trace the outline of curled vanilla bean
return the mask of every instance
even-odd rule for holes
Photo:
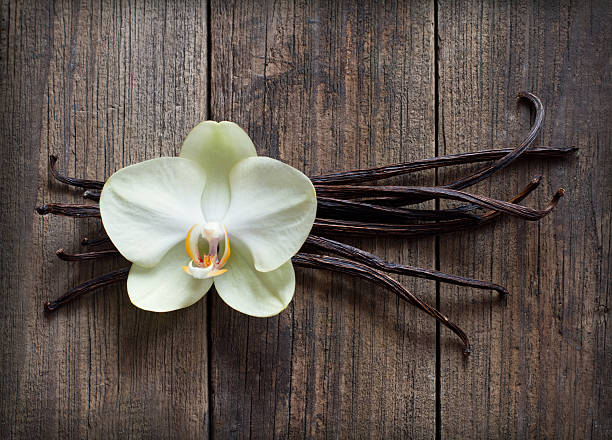
[[[102,189],[104,185],[103,181],[83,179],[68,177],[61,174],[56,170],[55,166],[58,159],[55,155],[49,155],[49,168],[51,173],[55,179],[61,182],[72,186],[79,187],[85,189]]]
[[[358,198],[363,197],[365,193],[368,196],[392,196],[419,197],[423,196],[427,197],[465,201],[481,207],[501,211],[506,214],[532,221],[538,220],[546,215],[552,210],[564,193],[564,189],[559,189],[553,197],[548,206],[542,210],[537,210],[520,205],[452,189],[439,187],[379,186],[355,186],[344,185],[340,186],[327,186],[316,189],[319,196],[335,197]]]
[[[100,217],[99,205],[71,204],[59,204],[51,203],[49,204],[44,204],[36,208],[36,211],[41,215],[51,214],[64,216],[81,218],[92,217]]]
[[[544,116],[544,108],[540,99],[532,93],[526,92],[521,92],[518,96],[519,99],[526,99],[535,107],[536,115],[533,124],[527,136],[519,146],[492,164],[484,168],[479,171],[444,186],[444,188],[457,189],[462,189],[475,184],[485,179],[509,165],[528,149],[535,140],[541,128]]]
[[[81,261],[97,259],[107,257],[120,255],[119,251],[115,249],[96,251],[77,254],[69,254],[65,253],[64,249],[60,248],[56,252],[57,257],[65,261]]]
[[[469,340],[465,332],[436,309],[430,306],[419,299],[412,293],[391,277],[362,263],[341,258],[303,253],[298,253],[292,258],[292,262],[297,266],[328,270],[345,273],[369,280],[390,290],[400,298],[412,304],[429,315],[433,317],[456,334],[464,342],[464,354],[468,355],[471,352]]]
[[[88,237],[84,237],[81,241],[81,244],[85,246],[96,246],[98,245],[111,243],[110,238],[107,236],[96,239],[89,239]]]
[[[417,171],[456,165],[476,163],[499,159],[515,150],[511,148],[503,148],[455,154],[416,161],[389,165],[366,169],[362,169],[333,173],[311,177],[311,181],[316,185],[329,185],[352,184],[384,179]],[[579,150],[575,147],[534,147],[524,151],[520,158],[548,158],[561,157]]]
[[[312,247],[319,252],[328,252],[338,256],[357,261],[381,270],[388,272],[444,282],[451,284],[494,290],[502,294],[508,294],[507,289],[503,286],[485,281],[444,273],[439,271],[420,268],[388,262],[373,254],[358,248],[333,240],[321,237],[310,235],[304,244],[308,247]]]
[[[449,156],[405,164],[400,164],[366,170],[356,170],[351,172],[339,173],[316,177],[311,179],[315,185],[319,186],[341,183],[345,184],[380,179],[408,172],[454,164],[474,162],[491,159],[491,149],[487,152]],[[462,189],[475,184],[506,167],[529,149],[541,128],[544,116],[544,108],[540,99],[532,93],[526,92],[520,92],[518,98],[527,100],[534,106],[536,113],[534,122],[525,139],[514,149],[504,150],[505,154],[497,159],[494,163],[474,173],[442,187],[452,189]],[[433,198],[423,196],[415,197],[415,201],[423,201]],[[565,154],[576,150],[571,147],[566,149],[562,149]],[[537,153],[531,153],[531,155],[543,153],[541,148]],[[554,153],[560,153],[559,149]]]
[[[45,303],[45,309],[50,312],[54,311],[63,305],[87,293],[110,284],[125,280],[127,279],[130,268],[128,267],[107,273],[98,277],[85,282],[70,290],[54,301],[49,301]]]
[[[533,124],[528,134],[521,144],[517,147],[498,159],[492,164],[472,174],[448,184],[442,186],[442,188],[459,190],[473,185],[487,178],[491,175],[499,171],[507,166],[528,150],[535,140],[542,125],[544,114],[544,108],[540,99],[532,93],[526,92],[521,92],[518,96],[519,99],[527,99],[534,107],[536,112],[536,116]],[[382,205],[393,206],[401,206],[407,204],[423,202],[435,198],[435,196],[422,194],[414,194],[409,197],[401,197],[389,195],[383,197],[391,197],[383,202]],[[329,185],[329,179],[325,184]]]

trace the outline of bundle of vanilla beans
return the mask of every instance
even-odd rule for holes
[[[488,282],[415,267],[387,262],[368,252],[326,237],[331,236],[378,236],[389,235],[411,237],[448,233],[477,227],[491,222],[502,215],[508,215],[531,221],[537,220],[549,214],[563,194],[563,189],[558,190],[545,209],[539,210],[526,207],[518,204],[540,184],[541,176],[536,176],[523,190],[508,201],[502,201],[468,193],[462,190],[490,177],[520,157],[548,158],[564,156],[575,151],[575,147],[531,147],[542,125],[544,114],[543,106],[539,98],[530,93],[523,92],[518,96],[531,104],[536,112],[534,122],[524,141],[515,149],[500,149],[452,155],[373,168],[328,174],[311,178],[317,193],[317,215],[310,235],[301,251],[292,258],[294,265],[340,272],[363,278],[386,288],[431,316],[455,333],[464,343],[464,353],[469,354],[470,344],[467,335],[444,315],[418,298],[385,272],[413,276],[453,284],[494,290],[502,294],[508,293],[504,287]],[[371,186],[364,183],[422,170],[478,162],[490,162],[479,171],[442,186],[429,187],[415,186]],[[56,300],[45,303],[46,311],[53,311],[72,300],[96,289],[128,278],[129,266],[88,281],[72,289]],[[45,204],[37,208],[39,214],[54,214],[75,217],[100,217],[99,204]],[[57,157],[49,156],[50,173],[60,182],[84,189],[84,198],[98,201],[104,182],[63,176],[55,168]],[[56,255],[65,261],[80,261],[120,255],[106,235],[95,240],[83,239],[81,244],[89,246],[106,245],[109,249],[68,255],[61,248]],[[449,199],[467,203],[456,208],[429,210],[408,207],[433,199]]]

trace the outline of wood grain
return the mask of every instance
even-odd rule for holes
[[[276,157],[311,175],[321,173],[425,157],[434,154],[433,57],[433,4],[426,2],[376,4],[372,2],[228,2],[212,1],[212,118],[235,120],[250,133],[260,154]],[[357,438],[366,436],[376,438],[433,437],[435,430],[435,323],[409,306],[398,302],[390,293],[351,278],[312,270],[296,269],[297,287],[293,303],[277,317],[265,320],[246,317],[229,309],[217,296],[213,301],[211,315],[211,402],[213,438],[263,438]],[[384,239],[357,242],[387,259],[432,267],[434,258],[432,238],[403,243]],[[403,279],[405,285],[434,302],[435,286],[432,282]],[[414,182],[433,183],[433,173],[418,175]]]
[[[43,313],[42,302],[57,296],[78,283],[125,264],[124,262],[66,263],[54,257],[57,248],[78,252],[81,237],[99,235],[100,221],[37,216],[33,207],[43,201],[80,202],[80,193],[57,184],[48,178],[47,157],[51,152],[59,156],[59,168],[70,174],[91,178],[103,178],[120,167],[161,155],[175,155],[189,129],[206,115],[206,6],[198,3],[108,2],[101,4],[58,2],[49,7],[42,2],[11,1],[2,3],[1,40],[1,161],[3,165],[0,201],[2,208],[2,283],[0,331],[3,340],[1,361],[0,390],[2,397],[0,430],[5,438],[86,438],[201,437],[208,432],[208,414],[206,312],[204,303],[172,314],[156,315],[133,308],[123,287],[107,288],[47,316]]]
[[[441,340],[441,438],[610,438],[612,432],[610,380],[612,376],[611,335],[609,321],[610,209],[612,205],[610,147],[610,59],[611,53],[610,12],[607,2],[483,2],[441,1],[438,5],[440,94],[439,146],[442,154],[482,149],[490,145],[508,145],[519,141],[529,128],[529,112],[516,104],[515,94],[526,89],[541,97],[546,108],[545,126],[536,144],[575,145],[581,149],[575,159],[536,162],[514,167],[477,188],[482,195],[509,196],[535,174],[545,175],[540,189],[527,199],[529,206],[543,206],[558,187],[567,188],[567,195],[553,214],[534,225],[511,220],[477,231],[441,238],[441,270],[488,279],[506,286],[512,292],[505,303],[493,295],[447,286],[441,288],[442,309],[472,336],[475,351],[466,362],[443,334]],[[441,182],[452,180],[458,174],[441,173]]]
[[[11,438],[597,438],[612,438],[611,333],[609,329],[611,217],[611,13],[605,0],[544,2],[388,1],[288,1],[124,0],[55,2],[0,0],[0,288],[0,437]],[[396,278],[430,305],[438,300],[444,312],[470,334],[474,350],[466,361],[457,338],[443,327],[436,341],[436,323],[388,292],[344,275],[297,268],[297,289],[293,303],[277,317],[265,320],[246,317],[229,309],[215,293],[187,310],[166,314],[146,313],[132,306],[123,287],[107,287],[47,316],[41,305],[79,283],[126,264],[119,259],[80,263],[59,261],[56,249],[79,254],[81,237],[97,238],[100,220],[39,217],[33,208],[42,202],[83,203],[79,192],[56,183],[48,177],[47,156],[56,153],[60,170],[79,177],[103,179],[118,168],[150,158],[176,155],[187,132],[203,118],[235,120],[251,134],[259,153],[281,159],[311,175],[454,153],[512,146],[526,135],[532,115],[514,99],[521,89],[539,94],[547,109],[545,126],[537,145],[580,146],[576,158],[518,164],[476,187],[475,193],[505,199],[519,191],[535,174],[544,174],[544,183],[524,203],[541,209],[559,186],[568,191],[555,212],[538,224],[506,219],[477,231],[439,237],[439,252],[433,239],[355,239],[350,242],[391,261],[445,271],[504,284],[512,293],[505,302],[491,292],[441,284],[438,297],[433,281]],[[448,182],[480,166],[465,166],[462,171],[430,171],[384,181],[389,184],[427,185]]]

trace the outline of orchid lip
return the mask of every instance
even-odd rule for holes
[[[193,225],[188,232],[185,241],[185,249],[191,260],[187,266],[182,266],[183,270],[188,274],[197,279],[205,279],[221,275],[227,271],[224,267],[230,256],[230,246],[228,234],[226,229],[222,224],[215,222],[204,223]],[[223,256],[219,259],[219,250],[222,244],[224,248]],[[201,241],[205,245],[206,253],[202,253],[200,245]]]

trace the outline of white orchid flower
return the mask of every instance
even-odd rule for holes
[[[123,256],[133,263],[127,281],[128,294],[133,304],[142,309],[159,312],[170,311],[190,306],[202,298],[214,283],[221,298],[231,307],[245,314],[262,317],[276,315],[289,304],[294,294],[295,278],[291,257],[297,253],[311,230],[316,214],[316,195],[312,183],[305,175],[288,165],[269,157],[258,157],[251,138],[235,123],[206,121],[195,127],[186,138],[179,157],[158,158],[120,169],[108,179],[101,194],[100,208],[103,225],[111,240]]]

